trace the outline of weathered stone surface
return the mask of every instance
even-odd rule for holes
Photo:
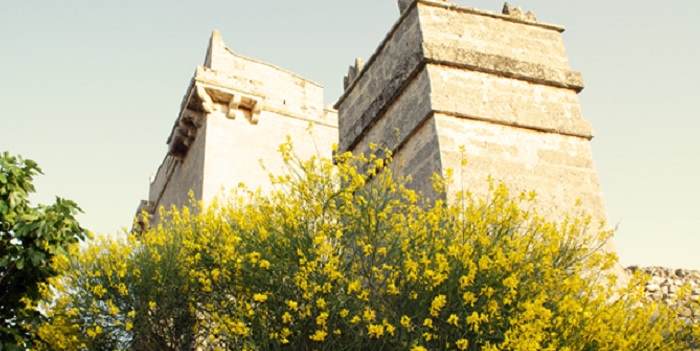
[[[587,210],[597,218],[604,219],[605,214],[600,187],[594,167],[589,143],[592,133],[590,124],[583,118],[577,94],[583,87],[580,74],[570,69],[559,27],[526,21],[512,14],[498,15],[435,1],[420,0],[408,3],[401,17],[356,79],[339,100],[340,149],[366,153],[371,142],[395,150],[405,164],[396,166],[398,174],[412,175],[415,188],[430,194],[430,174],[421,174],[428,167],[443,174],[448,168],[459,169],[460,157],[466,156],[470,164],[462,180],[472,190],[485,191],[489,176],[507,183],[516,190],[536,190],[543,207],[571,212]],[[431,154],[416,148],[410,140],[418,135],[426,141],[419,143],[438,147],[440,160],[423,169],[418,159]],[[465,156],[458,150],[462,145],[466,148]],[[581,207],[574,206],[580,199]]]
[[[582,115],[578,94],[584,88],[581,75],[570,68],[561,34],[564,28],[537,22],[532,15],[507,5],[504,14],[496,14],[431,0],[401,1],[402,15],[359,74],[338,101],[341,151],[367,152],[369,144],[378,144],[393,150],[396,156],[395,172],[413,178],[412,187],[430,197],[434,196],[431,179],[432,173],[445,174],[448,169],[456,171],[458,184],[449,188],[448,200],[455,190],[464,187],[478,195],[486,195],[489,177],[504,182],[515,191],[536,191],[541,212],[559,220],[563,214],[588,214],[601,221],[606,218],[602,195],[590,148],[592,128]],[[470,163],[465,170],[460,170],[463,157]]]
[[[344,93],[335,107],[343,110],[344,119],[339,119],[339,131],[344,137],[340,139],[340,150],[349,150],[360,136],[377,117],[383,115],[390,104],[400,95],[401,91],[415,74],[422,60],[421,36],[418,25],[418,17],[414,7],[410,12],[403,15],[374,55],[370,58],[359,75]]]

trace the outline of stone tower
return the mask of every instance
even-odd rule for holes
[[[578,199],[594,218],[605,219],[601,192],[591,153],[592,126],[583,118],[577,94],[584,88],[581,75],[570,68],[562,38],[563,27],[536,21],[534,14],[506,5],[500,14],[458,6],[442,0],[399,0],[400,17],[366,63],[353,66],[345,80],[346,89],[336,105],[339,115],[340,151],[368,152],[371,142],[393,150],[397,174],[412,176],[414,188],[429,196],[434,196],[430,179],[433,173],[443,174],[453,168],[455,180],[477,195],[487,192],[489,176],[505,182],[514,190],[535,190],[544,212],[572,211]],[[464,155],[469,163],[462,172],[461,164]]]
[[[266,188],[270,186],[268,174],[281,172],[282,161],[277,148],[290,136],[294,144],[295,151],[302,159],[315,155],[331,158],[331,145],[338,142],[336,110],[324,108],[323,88],[318,84],[279,67],[237,54],[226,47],[219,33],[215,30],[211,36],[204,64],[198,67],[183,98],[178,116],[167,140],[168,152],[150,185],[149,198],[141,202],[139,213],[144,210],[153,214],[158,222],[156,208],[187,205],[189,191],[193,192],[195,199],[208,202],[231,187],[244,183],[250,188]]]

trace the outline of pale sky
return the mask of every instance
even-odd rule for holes
[[[38,179],[36,201],[47,202],[57,195],[75,200],[83,207],[82,224],[97,232],[110,233],[129,226],[139,200],[147,197],[148,181],[166,152],[165,142],[194,69],[203,60],[210,31],[217,27],[232,50],[282,66],[326,86],[326,101],[333,104],[341,92],[342,77],[355,57],[369,57],[399,15],[395,0],[200,1],[0,0],[0,106],[0,151],[7,150],[38,161],[46,173]],[[583,72],[586,88],[580,96],[585,117],[593,124],[596,136],[593,142],[594,159],[600,176],[610,222],[619,226],[615,241],[623,265],[657,265],[700,269],[700,120],[700,44],[700,0],[653,1],[573,1],[519,0],[512,3],[536,12],[540,20],[563,25],[568,29],[564,36],[573,69]],[[462,5],[495,11],[501,10],[502,1],[452,0]]]

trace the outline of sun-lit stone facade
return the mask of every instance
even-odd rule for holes
[[[323,88],[311,81],[278,67],[236,54],[225,46],[218,32],[213,33],[203,65],[198,67],[185,93],[179,114],[167,140],[168,152],[151,184],[149,196],[139,208],[157,215],[156,208],[187,205],[190,190],[195,199],[209,201],[224,191],[241,183],[264,190],[269,185],[267,173],[280,171],[281,161],[276,149],[289,135],[298,153],[303,158],[314,154],[330,158],[332,145],[337,143],[340,151],[369,152],[369,144],[378,144],[395,152],[393,167],[398,174],[412,176],[411,186],[431,199],[437,196],[432,189],[431,176],[454,170],[456,184],[449,189],[448,196],[464,186],[476,194],[486,194],[489,177],[507,183],[514,191],[536,190],[542,213],[558,214],[586,209],[595,219],[606,218],[600,187],[591,152],[592,128],[583,115],[578,96],[584,87],[581,75],[570,67],[562,37],[563,27],[538,21],[533,13],[508,5],[497,13],[460,6],[444,0],[398,0],[400,16],[368,60],[356,59],[343,80],[344,92],[333,109],[324,107]]]

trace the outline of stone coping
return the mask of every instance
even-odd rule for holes
[[[314,85],[320,88],[325,88],[321,84],[315,81],[311,80],[283,67],[273,64],[254,58],[239,54],[235,52],[231,49],[225,46],[226,51],[235,57],[255,63],[267,66],[294,77],[295,78],[299,79]]]

